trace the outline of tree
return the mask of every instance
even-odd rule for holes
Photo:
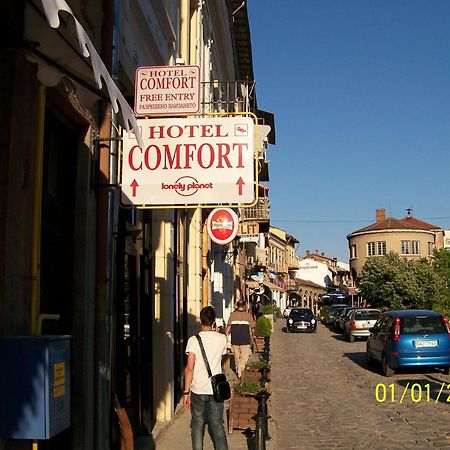
[[[446,315],[450,314],[450,252],[446,249],[442,249],[436,250],[434,252],[433,266],[436,272],[440,275],[443,282],[442,286],[441,286],[445,299],[443,307],[443,311]]]
[[[364,297],[372,306],[387,309],[436,309],[441,310],[445,302],[445,296],[442,289],[442,277],[426,259],[408,260],[392,252],[380,257],[372,257],[368,259],[363,268],[361,275],[358,279],[358,285]]]

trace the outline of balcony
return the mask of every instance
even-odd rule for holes
[[[201,111],[203,114],[212,113],[218,113],[255,112],[255,81],[225,81],[213,80],[215,81],[201,83]]]
[[[288,290],[291,291],[299,291],[301,287],[301,285],[300,280],[296,279],[289,279],[288,282]]]
[[[246,221],[253,221],[262,222],[269,221],[270,203],[268,198],[259,198],[255,206],[247,208],[241,208],[241,220]]]

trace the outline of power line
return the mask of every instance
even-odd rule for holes
[[[374,222],[373,219],[369,220],[365,219],[366,220],[355,220],[357,219],[349,220],[338,220],[334,219],[324,220],[317,220],[313,219],[309,220],[284,219],[276,219],[270,218],[271,222],[292,223],[370,223]],[[450,216],[444,216],[442,217],[437,217],[423,218],[418,220],[437,220],[450,219]]]
[[[354,223],[369,222],[371,221],[363,220],[294,220],[272,219],[271,217],[270,221],[273,222],[294,223]]]

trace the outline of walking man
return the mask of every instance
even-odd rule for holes
[[[235,311],[231,313],[227,323],[226,334],[231,334],[231,347],[235,357],[235,364],[238,378],[240,379],[251,353],[251,347],[252,337],[254,333],[255,323],[252,316],[245,308],[245,302],[242,300],[238,300]]]
[[[184,408],[191,408],[191,434],[193,450],[202,450],[205,427],[208,423],[208,431],[213,441],[215,450],[228,450],[228,445],[224,425],[224,403],[215,401],[213,395],[211,383],[205,364],[197,337],[194,335],[189,338],[186,348],[187,360],[184,385],[183,400]],[[200,311],[201,330],[198,334],[201,339],[212,374],[215,375],[222,372],[221,364],[222,358],[227,352],[227,345],[226,336],[215,331],[216,314],[213,306],[207,306]]]

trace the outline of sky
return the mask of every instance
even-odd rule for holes
[[[276,145],[269,145],[268,154],[270,178],[269,187],[271,225],[283,229],[300,241],[297,252],[301,257],[307,251],[318,251],[348,263],[348,234],[375,222],[375,209],[385,207],[387,216],[405,218],[407,208],[412,208],[413,216],[450,230],[450,0],[265,0],[247,0],[258,108],[275,113]]]

